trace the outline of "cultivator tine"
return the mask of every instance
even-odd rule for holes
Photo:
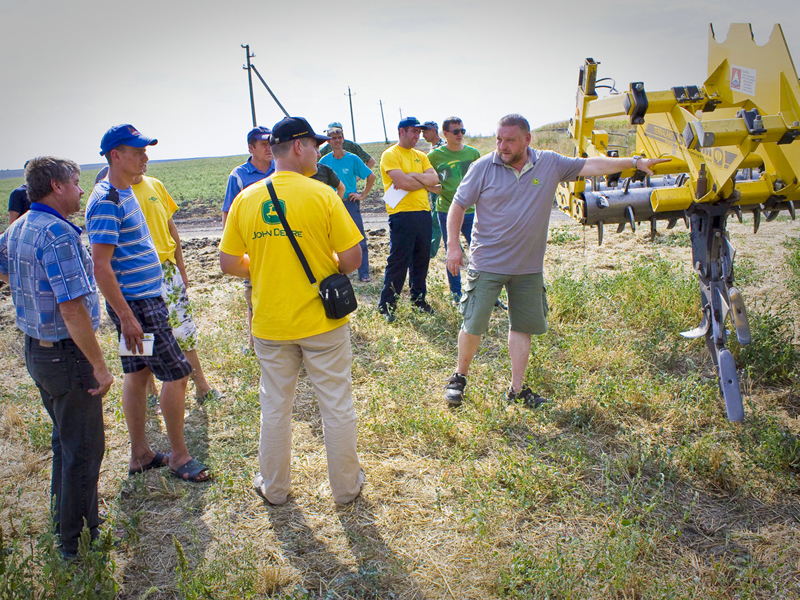
[[[719,350],[718,359],[718,372],[721,391],[725,402],[727,415],[728,419],[733,422],[739,422],[743,420],[744,416],[743,406],[740,388],[737,375],[735,361],[730,351],[726,347]]]
[[[738,219],[739,223],[743,223],[743,218],[741,208],[737,205],[732,206],[732,210]]]
[[[597,225],[598,233],[598,246],[602,246],[603,242],[604,232],[604,224],[602,220],[598,221]]]
[[[668,230],[670,230],[674,228],[677,223],[678,219],[670,219],[666,228]]]
[[[616,231],[618,234],[623,232],[625,228],[626,223],[624,222],[622,222],[618,224],[618,227]]]
[[[789,203],[788,201],[788,210],[793,221],[796,220],[796,216],[794,202],[790,201]]]
[[[654,240],[657,234],[657,221],[655,217],[650,218],[650,226],[651,236]]]
[[[686,230],[690,229],[690,224],[688,216],[685,214],[684,213],[683,220]]]
[[[709,308],[705,307],[703,311],[703,317],[700,325],[694,329],[680,333],[681,336],[690,339],[696,339],[705,336],[708,332],[710,327]]]
[[[773,221],[779,215],[780,211],[781,210],[773,210],[768,213],[766,217],[766,221],[769,222]]]
[[[753,210],[754,225],[754,229],[753,231],[755,235],[757,233],[760,226],[761,220],[761,209],[757,208]]]
[[[627,218],[631,228],[631,229],[634,234],[636,229],[635,224],[635,219],[634,212],[632,206],[627,206],[625,209],[625,217]]]
[[[751,332],[745,306],[742,295],[739,289],[735,287],[729,287],[728,292],[731,308],[731,319],[734,325],[739,343],[743,345],[748,345],[751,341]]]

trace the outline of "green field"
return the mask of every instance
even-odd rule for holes
[[[195,217],[218,217],[223,201],[228,175],[233,168],[246,160],[248,155],[159,162],[148,165],[148,174],[161,180],[181,210],[176,219]],[[552,149],[571,154],[571,146],[564,132],[567,123],[554,123],[534,132],[532,144],[536,147]],[[389,146],[384,143],[369,143],[361,145],[377,160],[373,170],[377,175],[373,203],[380,204],[379,195],[383,189],[379,166],[380,154]],[[23,178],[0,179],[0,199],[6,204],[11,191],[23,183]],[[464,142],[477,147],[484,154],[494,149],[494,138],[488,137],[481,138],[469,137]],[[85,191],[84,204],[93,187],[97,169],[90,169],[80,175],[81,186]],[[630,126],[623,121],[597,122],[611,131],[626,133]],[[0,215],[0,226],[4,227],[7,222],[7,212],[3,210]],[[83,224],[82,215],[76,215],[74,219],[78,224]],[[422,140],[418,146],[422,149],[427,149],[428,145]]]
[[[429,300],[438,313],[432,317],[413,312],[404,297],[395,324],[387,324],[375,311],[389,237],[376,231],[369,239],[374,283],[356,285],[360,306],[352,321],[353,385],[359,424],[359,451],[368,481],[361,498],[348,507],[336,507],[330,498],[320,417],[308,379],[301,374],[294,414],[293,489],[289,504],[267,507],[249,488],[257,467],[259,363],[239,352],[247,334],[241,283],[218,273],[216,240],[192,240],[184,246],[191,284],[189,291],[201,329],[199,353],[209,380],[227,397],[198,407],[188,393],[186,429],[190,450],[214,470],[213,482],[195,486],[179,482],[164,470],[127,478],[128,437],[120,400],[121,376],[113,329],[105,321],[99,332],[108,363],[118,379],[105,401],[107,451],[99,486],[108,529],[123,536],[114,549],[110,540],[72,565],[62,565],[48,529],[49,421],[25,368],[8,293],[0,291],[0,449],[0,598],[368,599],[709,600],[800,599],[800,357],[797,316],[800,305],[800,226],[787,218],[763,224],[755,237],[749,218],[728,228],[737,253],[737,278],[748,306],[754,342],[745,348],[731,342],[745,398],[746,421],[729,423],[704,343],[677,335],[699,323],[698,294],[685,230],[607,235],[604,247],[596,247],[595,234],[572,223],[551,227],[546,264],[550,331],[534,340],[526,382],[553,401],[537,412],[506,404],[504,394],[510,375],[506,313],[495,311],[470,375],[467,403],[459,410],[449,410],[442,399],[443,385],[455,366],[459,314],[449,302],[441,250],[430,266]],[[212,210],[221,197],[214,182],[242,158],[210,159],[206,193],[186,183],[185,197]],[[179,181],[201,181],[203,169],[186,160],[152,169],[178,200]],[[147,433],[159,451],[167,447],[162,417],[150,413]],[[567,150],[564,132],[538,131],[535,143]],[[492,148],[491,138],[474,141],[483,152]]]

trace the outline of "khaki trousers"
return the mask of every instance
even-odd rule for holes
[[[357,426],[352,397],[350,328],[348,323],[330,332],[296,340],[266,340],[254,337],[255,351],[261,366],[260,396],[261,416],[259,463],[263,480],[262,491],[271,504],[281,504],[287,501],[291,485],[291,418],[297,381],[301,364],[305,364],[306,371],[315,391],[322,418],[330,484],[334,501],[339,504],[350,502],[359,494],[364,480],[356,450]]]

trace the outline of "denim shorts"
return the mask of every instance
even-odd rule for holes
[[[503,288],[507,290],[508,300],[509,328],[513,331],[531,335],[541,335],[547,331],[547,316],[548,310],[545,287],[542,273],[514,275],[504,275],[469,269],[467,273],[459,308],[464,320],[462,327],[465,332],[474,335],[483,335],[487,330],[493,308]]]

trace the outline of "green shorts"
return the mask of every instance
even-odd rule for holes
[[[492,310],[504,286],[508,296],[509,329],[513,331],[531,335],[541,335],[547,331],[547,322],[546,318],[548,311],[545,288],[542,273],[515,275],[503,275],[469,269],[467,273],[459,309],[463,317],[462,329],[467,333],[474,335],[483,335],[488,328]]]

